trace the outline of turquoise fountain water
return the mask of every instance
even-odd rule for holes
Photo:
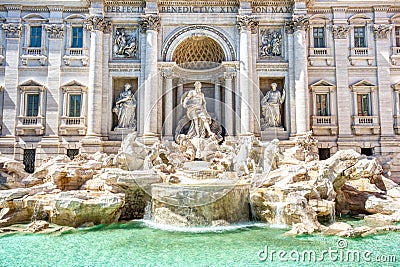
[[[400,233],[389,233],[382,235],[377,235],[361,239],[341,239],[337,237],[325,237],[317,235],[296,237],[290,237],[282,235],[287,229],[270,228],[262,224],[256,224],[239,227],[217,228],[206,229],[197,228],[186,231],[177,231],[172,228],[166,229],[157,229],[144,222],[139,221],[106,226],[98,226],[57,235],[19,234],[0,237],[0,266],[400,266],[400,255],[398,248],[400,241]],[[316,252],[317,260],[308,261],[308,253]],[[361,259],[351,258],[355,250],[359,253]],[[391,261],[384,263],[376,261],[380,260]],[[351,256],[346,260],[346,254]],[[280,260],[278,253],[282,253]],[[271,252],[275,250],[284,252]]]

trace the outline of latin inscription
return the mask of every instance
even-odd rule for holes
[[[140,6],[106,6],[106,12],[109,13],[142,13],[144,10],[144,8]]]
[[[255,13],[292,13],[292,11],[293,11],[291,6],[253,6],[252,8],[252,12]]]
[[[238,7],[232,6],[160,6],[159,9],[160,13],[238,13]],[[251,11],[255,14],[272,13],[292,13],[292,6],[253,6]],[[106,6],[106,13],[144,13],[144,8],[140,6]]]
[[[160,9],[160,13],[237,13],[238,11],[238,7],[226,6],[174,6],[161,6]]]

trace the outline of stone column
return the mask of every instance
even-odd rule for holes
[[[158,61],[158,32],[160,25],[160,20],[158,16],[154,15],[144,15],[140,21],[141,31],[146,33],[146,48],[145,60],[144,95],[144,116],[143,135],[144,137],[153,138],[158,136],[157,127],[157,110],[158,92],[157,94],[158,86],[158,67],[157,69]]]
[[[400,88],[399,88],[394,85],[393,87],[392,85],[392,87],[394,91],[394,115],[396,116],[400,116]]]
[[[17,89],[19,80],[18,75],[18,68],[20,56],[19,52],[21,43],[20,41],[22,25],[18,23],[8,23],[1,26],[6,35],[6,43],[5,56],[7,60],[5,66],[4,81],[5,89],[3,93],[4,94],[3,111],[3,119],[2,136],[15,136],[15,128],[17,120],[17,112],[20,108],[16,105],[22,101],[18,94],[19,90]],[[14,143],[14,139],[10,139],[11,145],[11,149],[13,150]],[[11,156],[14,152],[14,151],[10,151]]]
[[[235,135],[234,134],[234,122],[236,115],[234,111],[233,95],[232,94],[234,89],[233,88],[233,78],[234,78],[236,74],[232,72],[226,72],[224,73],[225,85],[225,91],[224,112],[224,126],[226,130],[226,135],[231,136]]]
[[[251,35],[252,31],[254,32],[258,24],[252,16],[243,15],[245,16],[238,16],[237,26],[240,32],[240,48],[239,52],[240,68],[240,75],[239,79],[240,87],[240,100],[241,130],[240,135],[249,135],[254,134],[252,131],[253,127],[252,123],[254,119],[254,115],[252,113],[253,104],[252,101],[253,96],[251,80],[251,61],[250,57],[252,54],[251,47]]]
[[[393,119],[393,98],[391,97],[392,91],[390,84],[390,56],[389,52],[391,48],[390,49],[390,44],[389,35],[392,29],[391,25],[385,24],[375,25],[374,24],[373,29],[375,36],[376,42],[376,58],[377,66],[378,88],[379,113],[381,132],[381,136],[394,136]],[[377,101],[371,103],[376,107]]]
[[[60,104],[60,75],[61,57],[63,46],[64,28],[62,24],[52,24],[44,26],[48,34],[49,38],[48,67],[48,79],[47,83],[48,87],[48,91],[46,117],[47,126],[46,129],[46,136],[54,136],[58,135],[59,116],[58,111]],[[66,108],[67,102],[63,102],[64,105]]]
[[[164,112],[165,121],[163,122],[164,136],[169,140],[173,140],[173,118],[174,120],[173,111],[173,84],[172,80],[173,76],[173,68],[171,67],[167,67],[163,69],[162,74],[164,78],[165,82],[165,89],[164,94],[162,99],[165,101]]]
[[[216,117],[218,121],[222,122],[222,118],[221,101],[221,93],[219,81],[216,78],[214,86],[214,112]]]
[[[288,82],[286,87],[288,92],[286,99],[286,107],[288,107],[289,112],[285,112],[290,116],[290,121],[287,125],[291,136],[293,136],[297,133],[296,126],[296,112],[295,89],[294,68],[295,62],[294,62],[293,39],[293,34],[292,30],[289,26],[288,28],[286,28],[288,42],[287,49],[287,55],[289,64],[288,69],[288,79],[287,77]]]
[[[293,33],[294,64],[295,94],[296,125],[296,134],[302,134],[310,129],[309,114],[309,106],[307,94],[308,90],[307,58],[306,32],[305,31],[308,26],[308,17],[301,15],[294,15],[292,19],[285,24],[288,29],[288,31]]]
[[[176,110],[176,121],[175,125],[177,126],[179,122],[182,118],[183,114],[183,108],[181,104],[181,98],[183,94],[183,85],[184,81],[183,79],[179,79],[177,86],[177,97],[176,101],[177,105]]]
[[[339,139],[353,136],[352,135],[351,128],[351,115],[357,115],[357,96],[353,94],[353,106],[351,100],[351,96],[349,88],[348,71],[348,42],[347,38],[349,29],[348,26],[342,25],[333,25],[332,30],[334,39],[335,59],[335,66],[341,66],[335,68],[336,74],[337,96],[337,103],[340,103],[340,112],[338,112],[338,118],[337,118],[339,130],[338,129]],[[352,107],[356,110],[351,111]]]
[[[92,15],[87,20],[87,29],[90,30],[90,45],[89,68],[88,104],[88,115],[87,136],[94,137],[100,137],[101,133],[102,117],[101,118],[102,111],[103,67],[103,38],[104,32],[109,30],[111,26],[110,22],[104,19],[104,17],[96,15]]]

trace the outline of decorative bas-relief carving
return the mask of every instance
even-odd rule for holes
[[[388,38],[388,36],[390,32],[392,29],[392,25],[382,24],[378,25],[373,25],[373,31],[375,35],[376,38],[383,39]]]
[[[136,107],[137,105],[136,100],[131,90],[131,85],[127,82],[124,87],[124,91],[120,93],[119,97],[117,98],[115,107],[113,108],[113,112],[117,114],[118,120],[118,124],[117,128],[129,128],[136,129]]]
[[[264,28],[260,30],[260,50],[259,55],[260,59],[264,59],[268,57],[279,56],[283,55],[282,54],[282,31],[279,29],[268,29]]]
[[[22,25],[20,24],[8,23],[10,24],[4,24],[2,25],[2,29],[5,31],[7,39],[8,38],[19,38],[21,35]]]
[[[49,38],[63,38],[64,36],[64,25],[50,24],[52,25],[45,25],[45,28],[49,35]]]
[[[272,82],[271,89],[265,95],[261,101],[261,105],[263,118],[261,120],[261,125],[262,131],[269,127],[282,127],[281,118],[281,106],[285,100],[286,94],[285,89],[282,89],[282,94],[277,88],[277,84]]]
[[[340,25],[333,25],[332,27],[333,37],[336,39],[346,39],[348,35],[349,29],[349,27],[348,26]]]
[[[116,58],[138,58],[138,45],[137,30],[136,28],[130,29],[120,28],[116,28],[113,43],[113,56]]]

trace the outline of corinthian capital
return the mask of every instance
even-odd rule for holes
[[[91,31],[100,30],[98,31],[106,32],[110,32],[111,28],[111,22],[100,16],[92,15],[86,19],[86,28]]]
[[[160,19],[158,16],[150,15],[144,15],[143,14],[142,19],[139,23],[142,32],[146,32],[148,30],[153,30],[158,31],[160,27]]]
[[[7,39],[8,38],[18,38],[22,35],[21,34],[22,25],[20,24],[8,23],[10,24],[4,24],[2,25],[2,29],[5,31]]]
[[[241,31],[250,31],[254,34],[259,23],[255,20],[253,16],[249,16],[245,15],[243,16],[238,16],[237,19],[237,25],[236,23],[237,28]]]
[[[298,30],[305,30],[308,28],[309,22],[309,17],[302,15],[297,16],[295,15],[290,20],[286,22],[286,29],[288,33],[292,33]]]
[[[336,39],[346,39],[348,35],[349,29],[349,27],[348,26],[340,25],[333,25],[332,27],[333,37]]]
[[[63,38],[64,36],[64,25],[50,24],[52,25],[45,25],[45,28],[49,35],[49,38]]]
[[[376,38],[383,39],[388,38],[388,35],[392,29],[392,25],[384,24],[380,24],[382,25],[373,25],[373,31],[375,35]]]

